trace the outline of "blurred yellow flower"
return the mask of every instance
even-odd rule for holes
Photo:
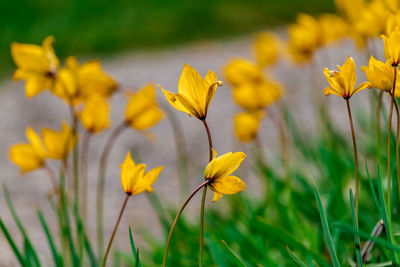
[[[322,43],[324,44],[328,44],[336,42],[348,36],[350,36],[350,28],[349,26],[343,18],[337,15],[333,14],[323,14],[319,17],[318,21],[321,33]]]
[[[87,99],[84,103],[84,107],[81,113],[80,112],[80,117],[82,124],[88,132],[96,134],[100,132],[109,127],[111,123],[110,120],[110,106],[108,102],[102,96],[98,95],[93,95]]]
[[[363,8],[365,4],[365,0],[354,0],[350,1],[346,0],[334,0],[336,8],[343,13],[344,13],[345,17],[351,21],[353,21],[357,19],[359,14],[359,11]]]
[[[26,136],[29,142],[30,143],[22,143],[16,144],[10,147],[9,154],[9,158],[13,163],[19,167],[22,174],[39,168],[45,165],[46,152],[40,139],[37,133],[29,126],[26,130]]]
[[[54,159],[62,160],[66,158],[72,149],[74,148],[77,141],[77,135],[73,133],[72,129],[71,129],[66,121],[62,121],[62,127],[61,131],[57,131],[47,128],[42,128],[42,138],[44,146],[47,152],[46,157]]]
[[[235,176],[230,176],[240,165],[246,156],[244,152],[227,153],[217,158],[217,153],[213,149],[214,157],[208,164],[205,169],[204,178],[210,180],[210,183],[208,185],[213,192],[214,190],[214,196],[212,201],[215,202],[225,194],[234,194],[240,191],[245,191],[245,183],[239,178]]]
[[[279,47],[278,41],[279,43],[278,37],[273,34],[274,33],[265,32],[257,35],[255,40],[253,44],[253,48],[256,60],[258,64],[262,67],[269,65],[274,65],[278,59],[278,45]]]
[[[75,105],[87,99],[93,95],[97,94],[105,98],[110,97],[117,89],[117,82],[102,70],[100,62],[96,60],[89,61],[79,66],[79,64],[75,57],[69,57],[66,61],[66,67],[60,70],[54,87],[51,91],[56,95],[61,98],[69,104]]]
[[[400,32],[399,28],[397,28],[391,32],[388,36],[384,35],[380,36],[383,40],[384,46],[384,51],[386,59],[390,61],[390,63],[394,66],[398,66],[400,62],[400,44],[399,46],[400,40]]]
[[[262,69],[256,64],[246,59],[238,58],[230,60],[227,64],[223,69],[224,76],[226,80],[234,86],[242,85],[248,83],[259,83],[264,81],[264,77]]]
[[[283,91],[282,86],[278,83],[274,81],[265,81],[259,84],[244,84],[233,89],[232,92],[234,100],[237,104],[245,109],[250,110],[257,110],[262,109],[266,107],[279,99],[283,95]]]
[[[146,190],[150,193],[153,192],[152,184],[156,181],[160,173],[163,170],[164,166],[157,167],[145,173],[146,164],[135,164],[131,156],[130,152],[128,152],[123,164],[121,166],[121,184],[124,191],[127,195],[136,195]]]
[[[369,66],[363,66],[360,70],[364,71],[368,80],[372,85],[374,87],[385,91],[392,92],[394,80],[394,71],[389,61],[385,63],[375,59],[372,55],[369,61]],[[396,83],[396,87],[395,94],[397,97],[400,96],[400,84]],[[400,73],[397,69],[397,75],[399,75]]]
[[[233,120],[234,122],[234,133],[235,135],[238,139],[239,140],[243,142],[249,142],[255,139],[258,133],[260,122],[264,115],[262,112],[250,113],[246,112],[242,112],[235,115]]]
[[[331,71],[326,68],[324,70],[324,74],[327,80],[331,87],[326,87],[324,90],[324,94],[327,95],[334,94],[344,98],[345,99],[349,99],[353,95],[358,92],[366,88],[370,88],[372,86],[370,82],[364,82],[359,85],[355,88],[356,79],[355,64],[353,58],[349,56],[345,62],[342,67],[338,65],[339,71]]]
[[[372,37],[372,38],[376,37],[385,32],[386,24],[387,20],[390,15],[389,11],[381,0],[374,0],[364,5],[361,9],[357,11],[358,13],[357,19],[353,20],[352,22],[355,31],[361,35],[362,37],[367,38]]]
[[[386,26],[386,35],[391,35],[389,34],[395,30],[395,29],[400,27],[400,11],[396,13],[391,15],[390,16],[387,21]]]
[[[197,118],[203,120],[206,118],[209,106],[215,93],[217,86],[222,86],[222,81],[217,81],[217,77],[213,71],[209,70],[204,79],[199,74],[195,69],[185,63],[178,84],[178,93],[172,93],[165,90],[160,86],[168,102],[176,109],[189,115]]]
[[[11,48],[11,55],[14,61],[17,66],[17,70],[13,73],[13,80],[26,80],[25,90],[27,98],[30,98],[38,94],[47,89],[52,88],[59,64],[59,61],[54,52],[52,45],[54,38],[50,36],[43,41],[42,46],[28,44],[12,43]]]

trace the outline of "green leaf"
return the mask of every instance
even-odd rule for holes
[[[297,266],[302,267],[307,267],[307,265],[300,260],[295,254],[295,253],[290,250],[289,247],[286,247],[287,250],[289,255],[293,261]]]
[[[361,254],[361,248],[359,232],[358,223],[357,217],[355,209],[355,203],[353,195],[352,189],[349,190],[350,201],[351,211],[353,224],[354,230],[355,248],[356,257],[357,265],[358,267],[362,267],[363,266]]]
[[[13,239],[10,234],[7,228],[4,224],[1,218],[0,221],[0,227],[8,242],[11,247],[11,248],[15,255],[21,265],[21,266],[25,266],[26,262],[25,258],[23,256],[19,250]]]
[[[130,243],[132,251],[133,256],[135,260],[134,265],[135,263],[135,267],[142,267],[139,257],[139,249],[136,249],[133,238],[131,228],[129,225],[129,233]]]
[[[36,212],[38,213],[37,214],[46,236],[52,253],[53,259],[54,261],[56,266],[63,266],[62,259],[61,259],[56,247],[55,243],[47,224],[42,212],[40,210]]]
[[[241,258],[230,248],[224,240],[222,240],[220,241],[224,244],[226,249],[229,253],[232,258],[236,264],[238,266],[242,266],[246,267],[247,266]]]

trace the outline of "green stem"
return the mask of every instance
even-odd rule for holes
[[[82,185],[81,192],[81,208],[82,220],[85,225],[87,221],[87,206],[88,184],[88,173],[87,169],[88,153],[89,149],[90,141],[92,135],[91,133],[86,131],[83,138],[82,145],[81,153],[80,166],[80,173],[81,187]]]
[[[399,109],[396,101],[396,99],[394,103],[396,114],[397,119],[396,130],[396,168],[397,180],[399,195],[400,196],[400,174],[399,155],[399,147],[400,123],[399,119],[400,119]]]
[[[178,212],[173,222],[169,232],[164,251],[163,262],[162,266],[165,267],[167,263],[168,253],[170,244],[172,237],[172,235],[176,226],[177,222],[183,211],[189,202],[193,197],[202,187],[206,187],[206,185],[211,181],[207,180],[204,182],[195,189],[186,200]]]
[[[74,198],[75,206],[79,208],[79,149],[78,144],[76,144],[73,151],[73,180]],[[70,108],[72,123],[72,132],[73,136],[77,135],[78,131],[78,118],[75,113],[75,108],[71,104]]]
[[[101,157],[99,165],[97,186],[96,207],[96,216],[97,232],[98,254],[98,258],[100,262],[103,257],[103,246],[104,242],[103,233],[103,214],[104,198],[103,200],[104,192],[104,188],[106,169],[108,158],[114,143],[116,139],[129,125],[124,122],[117,126],[111,134],[104,147]]]
[[[380,91],[378,101],[376,113],[377,131],[377,153],[378,163],[380,163],[381,155],[380,150],[381,152],[381,125],[380,120],[381,118],[380,113],[382,108],[383,96],[384,91]]]
[[[58,188],[59,186],[57,182],[56,176],[53,170],[46,164],[43,167],[43,168],[49,177],[51,181],[53,188],[54,192],[54,196],[56,196],[59,190]]]
[[[130,196],[131,195],[127,194],[123,203],[121,210],[114,228],[110,239],[108,244],[104,258],[102,263],[102,267],[104,267],[106,266],[106,262],[111,248],[112,243],[119,225],[121,219],[126,206],[129,198]]]

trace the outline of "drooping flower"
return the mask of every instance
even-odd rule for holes
[[[245,84],[251,83],[252,84],[256,84],[260,83],[264,81],[264,77],[262,69],[256,64],[246,59],[236,58],[231,60],[227,63],[223,69],[224,76],[227,81],[234,86],[239,86]]]
[[[56,131],[52,129],[46,128],[42,128],[42,138],[44,146],[47,152],[46,157],[53,159],[61,160],[65,159],[75,146],[77,141],[77,135],[73,133],[73,131],[70,127],[66,121],[63,121],[61,131]]]
[[[230,152],[218,157],[217,158],[217,154],[213,149],[214,158],[208,164],[205,169],[204,175],[205,179],[211,180],[208,186],[214,192],[214,196],[212,201],[215,202],[225,194],[234,194],[240,191],[245,191],[245,183],[239,178],[231,175],[240,165],[246,156],[244,152],[236,152],[234,153]]]
[[[59,61],[54,52],[52,45],[54,38],[50,36],[43,41],[42,46],[30,44],[12,43],[11,48],[11,55],[14,61],[17,66],[17,70],[13,73],[13,80],[26,80],[25,88],[26,96],[29,98],[33,97],[47,89],[52,88],[59,64]]]
[[[390,63],[394,66],[398,66],[400,62],[400,45],[399,47],[400,39],[400,32],[399,28],[397,28],[391,32],[388,36],[384,35],[380,36],[383,40],[384,46],[384,52],[386,59],[390,61]]]
[[[82,124],[88,132],[95,134],[100,132],[109,127],[111,123],[110,120],[110,106],[106,99],[99,95],[94,95],[85,101],[83,110],[80,114],[80,117]]]
[[[260,122],[264,115],[262,112],[251,113],[247,112],[241,112],[234,116],[234,133],[235,135],[238,139],[239,140],[243,142],[249,142],[255,139],[258,133]]]
[[[257,35],[255,40],[253,44],[253,48],[256,60],[258,64],[262,67],[269,65],[274,65],[278,59],[278,45],[279,47],[278,41],[279,43],[278,37],[271,33],[265,32]]]
[[[195,69],[185,63],[178,84],[178,93],[172,93],[165,90],[160,86],[168,102],[176,109],[189,115],[197,118],[203,120],[206,118],[209,106],[215,93],[217,86],[222,86],[222,81],[217,81],[217,77],[213,71],[209,70],[204,79],[199,74]]]
[[[29,126],[26,130],[26,136],[29,142],[30,143],[22,143],[16,144],[10,147],[9,154],[9,158],[13,163],[19,167],[22,174],[43,167],[45,164],[46,152],[44,147],[37,133]]]
[[[325,88],[323,93],[326,95],[334,94],[339,96],[345,99],[349,99],[353,95],[358,92],[366,88],[370,88],[372,86],[370,82],[364,82],[359,85],[355,88],[356,79],[355,64],[353,58],[349,56],[343,65],[344,66],[337,66],[340,71],[331,71],[325,67],[324,74],[330,86]]]
[[[152,185],[157,179],[160,173],[164,167],[162,166],[157,167],[151,170],[146,173],[145,172],[146,165],[141,163],[136,165],[131,156],[130,152],[128,152],[124,162],[121,166],[121,184],[123,189],[126,194],[131,195],[136,195],[146,190],[147,192],[151,193],[153,190]]]
[[[164,114],[162,110],[159,107],[156,101],[156,90],[154,84],[149,83],[133,94],[127,94],[128,101],[125,112],[125,121],[128,125],[134,129],[139,130],[144,130],[149,128],[153,126],[157,123],[163,118]]]

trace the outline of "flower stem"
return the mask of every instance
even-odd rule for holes
[[[385,91],[380,91],[378,101],[376,113],[377,133],[377,153],[378,163],[380,163],[381,155],[380,150],[381,152],[381,125],[380,121],[381,117],[380,115],[382,107],[383,96],[383,92]]]
[[[46,164],[43,167],[43,168],[49,177],[51,181],[53,188],[55,196],[56,196],[59,190],[58,188],[59,186],[57,182],[56,176],[53,170]]]
[[[400,128],[400,120],[399,122],[400,116],[399,109],[396,101],[396,99],[394,103],[396,114],[397,119],[396,130],[396,169],[398,188],[399,194],[400,196],[400,173],[399,156],[399,146]]]
[[[352,135],[353,148],[355,171],[355,198],[356,212],[356,216],[358,216],[358,203],[359,187],[358,168],[358,161],[357,146],[356,142],[355,133],[352,116],[349,100],[347,97],[346,102],[348,113],[350,124]]]
[[[102,267],[105,267],[109,252],[110,252],[111,246],[117,230],[121,219],[126,206],[130,195],[127,194],[123,203],[121,210],[114,228],[110,239],[108,244],[104,258],[102,263]]]
[[[178,212],[174,220],[170,229],[166,244],[164,251],[163,261],[163,265],[161,266],[165,267],[167,263],[168,252],[172,236],[178,220],[183,211],[189,202],[192,198],[201,188],[206,187],[206,186],[210,181],[211,180],[207,180],[204,182],[195,189],[186,200]]]
[[[103,257],[103,246],[104,242],[103,235],[103,210],[104,198],[103,200],[106,168],[109,154],[110,154],[111,150],[116,139],[128,126],[124,121],[118,126],[114,129],[106,143],[103,150],[100,161],[99,165],[97,186],[96,211],[97,236],[98,250],[98,254],[99,262]]]
[[[212,150],[213,146],[212,141],[211,133],[207,123],[205,119],[203,120],[202,121],[205,127],[207,133],[209,145],[209,161],[211,161],[213,157],[213,153]]]
[[[81,187],[82,185],[81,192],[81,209],[82,219],[83,223],[86,223],[87,219],[87,205],[88,183],[88,173],[87,169],[88,153],[89,149],[90,141],[92,135],[90,132],[86,131],[83,138],[81,151],[80,168],[80,173]]]
[[[76,144],[73,151],[73,190],[75,206],[79,208],[79,149],[78,144]],[[77,135],[79,126],[78,123],[78,118],[75,111],[75,107],[71,105],[70,104],[70,109],[72,124],[72,134],[73,136]]]
[[[264,166],[262,167],[266,169],[266,162],[265,155],[262,142],[261,143],[261,139],[259,135],[260,134],[257,134],[254,140],[257,148],[258,150],[258,161]]]

